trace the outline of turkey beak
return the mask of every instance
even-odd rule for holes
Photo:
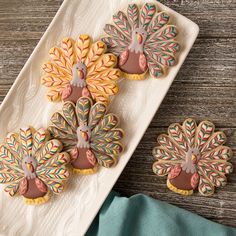
[[[26,165],[28,170],[32,173],[34,173],[34,168],[32,164],[31,163],[27,163]]]
[[[88,141],[88,136],[87,132],[81,131],[81,136],[85,139],[83,140]]]
[[[142,44],[143,40],[143,38],[141,34],[137,33],[136,38],[137,36],[137,40],[139,44]]]
[[[84,74],[82,70],[78,70],[78,75],[79,79],[84,79]]]
[[[197,161],[197,159],[196,155],[192,154],[192,161],[194,165]]]

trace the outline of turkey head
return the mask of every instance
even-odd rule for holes
[[[89,91],[87,88],[86,78],[87,74],[87,68],[85,64],[80,62],[78,62],[72,66],[72,79],[65,89],[62,92],[62,99],[65,101],[69,101],[76,102],[79,96],[80,97],[85,96],[89,97],[91,96]]]
[[[22,165],[23,171],[24,169],[25,177],[28,179],[32,179],[36,178],[36,169],[37,163],[36,159],[31,156],[26,155],[23,160]]]
[[[78,140],[77,147],[80,148],[89,148],[90,146],[89,141],[91,133],[91,130],[89,126],[85,124],[82,123],[77,129],[77,136]]]
[[[86,87],[86,81],[85,79],[87,74],[87,70],[86,66],[82,63],[75,63],[77,64],[73,65],[72,70],[72,81],[70,83],[71,85],[83,88]]]
[[[147,68],[147,62],[145,54],[143,53],[144,45],[145,42],[147,38],[147,33],[141,26],[140,28],[136,28],[132,33],[132,39],[131,43],[128,47],[128,49],[121,54],[119,58],[119,68],[127,73],[134,74],[141,74],[145,72]]]

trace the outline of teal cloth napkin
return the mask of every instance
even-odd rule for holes
[[[147,196],[141,194],[135,195],[129,198],[121,197],[116,192],[111,192],[102,207],[99,213],[93,222],[86,235],[87,236],[173,236],[236,236],[236,228],[231,228],[212,222],[197,215],[187,211],[161,201],[155,200]]]

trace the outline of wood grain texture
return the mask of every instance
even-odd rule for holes
[[[154,161],[151,154],[153,148],[156,144],[157,135],[166,131],[169,124],[175,122],[183,122],[186,117],[192,117],[198,120],[209,119],[214,122],[218,130],[224,130],[228,137],[228,144],[236,152],[236,52],[235,48],[236,42],[236,0],[167,0],[161,2],[196,22],[200,27],[200,35],[162,104],[130,161],[116,184],[114,189],[127,196],[138,193],[143,193],[186,209],[219,223],[236,227],[236,171],[229,176],[229,182],[227,186],[218,190],[213,197],[203,197],[198,194],[188,197],[178,195],[168,190],[165,183],[166,179],[155,176],[152,172],[151,166]],[[3,100],[15,79],[57,11],[60,5],[61,0],[0,0],[0,101]],[[234,155],[232,162],[236,170],[236,156]]]

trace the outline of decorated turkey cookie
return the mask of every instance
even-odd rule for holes
[[[4,190],[11,196],[18,194],[22,195],[27,204],[39,204],[44,203],[50,199],[50,191],[57,194],[62,192],[65,180],[67,180],[69,173],[65,165],[70,161],[70,155],[65,152],[60,152],[62,148],[61,142],[55,139],[49,140],[50,135],[48,131],[41,128],[36,131],[32,128],[22,128],[19,133],[9,133],[5,139],[5,143],[0,145],[0,182],[7,185]]]
[[[53,137],[60,139],[63,144],[64,150],[70,153],[72,161],[71,164],[75,172],[81,174],[90,174],[96,172],[98,164],[99,164],[105,167],[110,167],[116,163],[117,159],[123,148],[120,141],[123,136],[123,131],[117,127],[118,125],[118,118],[113,114],[106,114],[106,106],[104,103],[98,102],[93,105],[91,99],[87,97],[81,97],[75,105],[71,102],[65,102],[61,112],[57,112],[52,116],[51,121],[53,125],[49,127],[49,129]]]
[[[168,135],[164,134],[160,135],[157,140],[160,146],[153,148],[153,155],[157,160],[153,165],[153,169],[154,173],[160,176],[168,175],[167,180],[167,185],[170,190],[185,195],[191,195],[194,189],[198,189],[201,194],[208,196],[213,194],[216,187],[223,187],[226,183],[226,174],[229,174],[232,170],[232,164],[228,162],[232,155],[232,150],[228,147],[223,145],[226,141],[226,135],[222,132],[214,132],[214,125],[208,121],[202,121],[197,127],[196,122],[192,119],[186,119],[182,126],[177,123],[170,125],[168,129]]]
[[[59,100],[76,102],[81,96],[92,97],[94,101],[101,101],[105,103],[109,102],[109,97],[117,93],[118,92],[117,81],[120,76],[120,70],[113,67],[117,65],[117,59],[115,55],[106,52],[106,45],[102,41],[92,42],[91,38],[87,35],[80,35],[76,41],[69,38],[63,40],[60,48],[54,47],[50,50],[49,54],[52,60],[43,65],[43,70],[48,74],[41,79],[42,84],[49,88],[47,95],[48,99],[53,102]]]
[[[169,15],[165,12],[158,12],[155,5],[151,3],[147,3],[140,8],[135,4],[129,4],[126,14],[120,10],[117,14],[113,15],[113,20],[114,24],[107,24],[104,29],[108,36],[102,37],[101,40],[107,44],[109,51],[119,56],[118,61],[118,66],[124,73],[124,77],[131,79],[144,79],[145,74],[148,70],[151,76],[156,78],[164,74],[167,68],[174,65],[176,61],[175,58],[176,53],[179,49],[179,45],[175,40],[178,31],[174,25],[169,25]]]

